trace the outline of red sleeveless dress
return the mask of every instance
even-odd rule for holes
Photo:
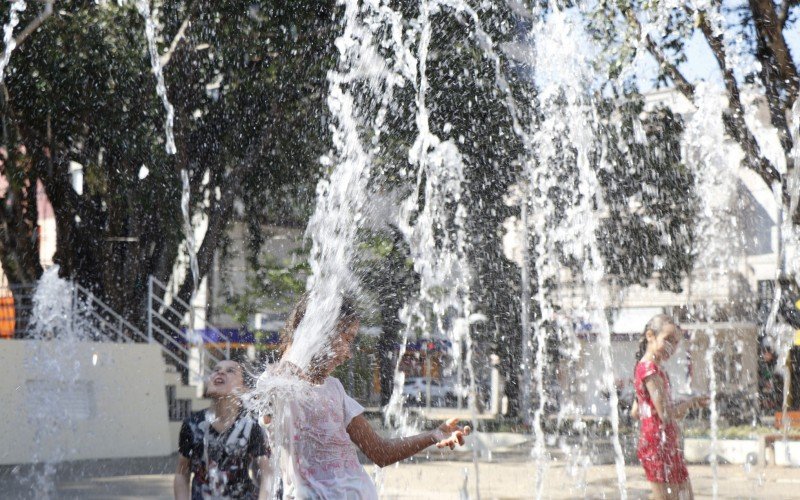
[[[635,370],[634,385],[639,408],[640,428],[640,434],[637,451],[637,455],[644,468],[648,482],[679,484],[685,482],[688,478],[688,473],[679,443],[680,434],[676,422],[672,421],[664,425],[655,408],[645,385],[645,379],[650,376],[661,377],[664,383],[665,391],[665,406],[671,405],[670,384],[668,376],[657,364],[651,361],[637,363]]]

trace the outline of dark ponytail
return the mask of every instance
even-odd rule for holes
[[[634,364],[634,376],[635,374],[636,367],[646,352],[648,343],[646,335],[648,331],[652,331],[656,336],[666,325],[672,325],[677,326],[677,324],[671,316],[664,314],[657,314],[648,321],[641,336]]]
[[[646,334],[647,328],[645,330],[640,338],[639,344],[634,363],[634,375],[635,377],[636,368],[641,359],[644,355],[646,351],[647,347],[647,341]]]

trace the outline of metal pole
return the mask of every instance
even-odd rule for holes
[[[77,296],[78,294],[77,285],[73,285],[72,290],[72,306],[70,322],[70,326],[71,330],[70,334],[73,336],[76,335],[75,327],[76,323],[76,316],[78,312],[77,301],[78,303]]]
[[[147,314],[147,329],[148,343],[153,343],[153,301],[153,277],[149,275],[148,279]]]
[[[430,351],[427,347],[427,342],[425,342],[425,348],[423,351],[425,354],[426,385],[426,407],[428,412],[430,412],[431,398],[431,370]]]
[[[529,308],[531,296],[528,260],[528,206],[527,199],[523,198],[521,205],[522,245],[521,272],[521,324],[522,330],[521,347],[522,367],[520,375],[520,415],[524,424],[529,422],[531,410],[531,331]]]

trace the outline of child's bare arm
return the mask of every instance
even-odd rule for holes
[[[635,398],[634,400],[630,410],[630,416],[634,419],[638,419],[639,417],[639,411],[638,402]]]
[[[273,476],[272,466],[268,457],[266,456],[259,456],[256,460],[259,469],[260,477],[260,482],[258,500],[265,500],[275,498],[275,496],[272,492],[271,489],[273,482]]]
[[[357,415],[347,427],[347,431],[352,441],[361,449],[364,454],[378,466],[383,467],[387,466],[414,455],[428,447],[434,444],[441,448],[446,446],[452,449],[457,445],[463,445],[465,436],[469,434],[470,427],[459,427],[456,419],[451,419],[435,430],[421,433],[414,436],[390,439],[384,438],[377,434],[363,415]]]
[[[662,422],[666,423],[672,419],[671,410],[666,404],[666,400],[665,389],[663,381],[660,377],[651,375],[645,379],[645,385],[658,415]]]
[[[709,403],[709,398],[705,396],[699,396],[674,404],[673,407],[672,413],[676,419],[681,419],[685,417],[689,410],[707,407]]]
[[[179,453],[176,470],[173,482],[174,499],[179,500],[187,500],[191,497],[190,484],[190,460]]]

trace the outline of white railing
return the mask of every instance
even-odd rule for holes
[[[147,331],[146,338],[151,342],[158,342],[165,346],[165,353],[169,355],[172,360],[188,371],[198,370],[200,378],[204,378],[210,371],[214,364],[224,359],[230,359],[230,341],[228,336],[206,321],[204,330],[218,339],[218,343],[225,347],[221,349],[213,349],[206,345],[200,334],[190,328],[181,328],[180,324],[191,309],[190,305],[169,291],[166,285],[155,277],[150,276],[148,282],[147,325]],[[191,347],[196,348],[199,356],[199,368],[190,366]],[[183,354],[183,358],[172,351],[173,349]]]
[[[149,340],[140,330],[100,299],[95,296],[91,291],[78,284],[74,284],[72,305],[73,311],[72,318],[73,322],[79,317],[91,322],[95,332],[101,336],[98,340],[114,342],[138,342]]]
[[[166,361],[185,373],[197,376],[198,380],[203,380],[210,372],[214,364],[230,357],[230,339],[213,325],[206,323],[205,330],[217,339],[222,348],[216,349],[205,344],[201,335],[187,327],[180,326],[190,310],[188,303],[169,293],[166,285],[151,276],[148,283],[146,333],[131,323],[88,289],[76,283],[72,287],[70,322],[69,328],[73,331],[80,328],[85,339],[102,342],[145,342],[159,344]],[[16,335],[24,337],[29,331],[35,285],[12,285],[5,288],[14,298],[13,313]],[[199,361],[194,365],[191,361],[193,357]]]

